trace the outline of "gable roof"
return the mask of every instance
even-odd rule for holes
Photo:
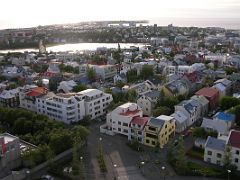
[[[208,148],[220,151],[223,151],[224,153],[225,149],[226,141],[221,139],[213,138],[215,137],[208,136],[205,146],[205,148]]]
[[[141,126],[145,126],[149,120],[149,117],[144,117],[136,116],[135,118],[134,116],[130,124],[136,124]]]
[[[212,97],[219,93],[218,90],[217,90],[213,88],[203,88],[201,89],[194,94],[198,95],[202,95],[206,97]]]
[[[218,113],[214,115],[214,118],[218,119],[216,120],[229,121],[227,122],[231,121],[234,121],[235,119],[235,115],[233,114],[222,112],[218,112]]]
[[[211,119],[203,118],[203,120],[201,126],[202,127],[208,129],[216,130],[217,132],[221,134],[225,134],[229,132],[229,128],[227,124],[219,121],[220,122],[216,122],[216,121]]]
[[[240,131],[232,130],[231,130],[229,134],[228,143],[229,145],[233,147],[238,148],[240,149]]]
[[[152,118],[154,117],[150,118],[150,120],[149,120],[147,125],[159,128],[161,129],[163,126],[165,122],[166,121],[156,118]]]

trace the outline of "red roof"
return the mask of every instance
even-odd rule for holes
[[[135,118],[134,116],[130,124],[136,124],[141,126],[145,126],[148,121],[149,121],[149,117],[144,117],[136,116]]]
[[[231,131],[229,136],[228,143],[230,145],[236,148],[240,148],[240,131],[236,131],[234,130],[232,131]]]
[[[32,89],[25,95],[29,96],[36,97],[47,93],[48,91],[49,90],[43,87],[37,87]]]
[[[217,90],[213,88],[203,88],[201,89],[194,94],[198,95],[202,95],[206,97],[212,97],[218,94],[219,93],[218,90]]]
[[[132,111],[130,110],[129,110],[123,113],[120,113],[120,115],[127,116],[133,116],[140,112],[141,111],[137,109]]]

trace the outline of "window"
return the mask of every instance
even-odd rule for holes
[[[118,131],[121,132],[121,128],[118,128]]]
[[[153,134],[146,133],[146,137],[151,138],[157,139],[157,136],[155,135],[151,135]]]
[[[235,158],[235,163],[238,163],[239,162],[238,158]]]
[[[149,143],[149,140],[147,138],[146,143]]]
[[[123,130],[124,133],[128,133],[128,130],[126,129]]]
[[[155,145],[156,144],[155,141],[152,141],[152,145]]]
[[[239,150],[236,150],[236,154],[239,155]]]
[[[208,156],[209,155],[212,155],[212,151],[207,151]]]
[[[221,165],[221,161],[219,160],[217,160],[216,163],[217,165]]]
[[[156,128],[151,127],[147,128],[152,131],[156,131]]]
[[[127,123],[123,123],[123,126],[128,127],[128,124]]]
[[[222,156],[222,154],[218,153],[217,154],[217,158],[221,158]]]
[[[121,125],[121,123],[122,122],[118,121],[118,125]]]

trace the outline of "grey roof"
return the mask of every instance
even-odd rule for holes
[[[218,121],[210,119],[204,118],[203,119],[201,126],[202,127],[206,129],[211,129],[216,131],[221,134],[226,134],[229,130],[227,123],[225,123]]]
[[[157,98],[160,96],[160,92],[155,90],[151,90],[153,91],[146,92],[144,95],[152,99]]]
[[[153,117],[149,120],[148,125],[151,126],[156,127],[161,129],[163,126],[165,122],[165,121],[160,119],[154,118]]]
[[[209,136],[205,145],[205,148],[208,148],[220,151],[225,151],[225,149],[226,141],[212,137]]]

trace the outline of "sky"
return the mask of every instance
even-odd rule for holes
[[[0,14],[0,29],[6,28],[29,27],[41,25],[65,23],[71,23],[84,21],[117,20],[137,20],[142,19],[147,20],[161,18],[236,18],[240,18],[240,0],[2,0]]]

